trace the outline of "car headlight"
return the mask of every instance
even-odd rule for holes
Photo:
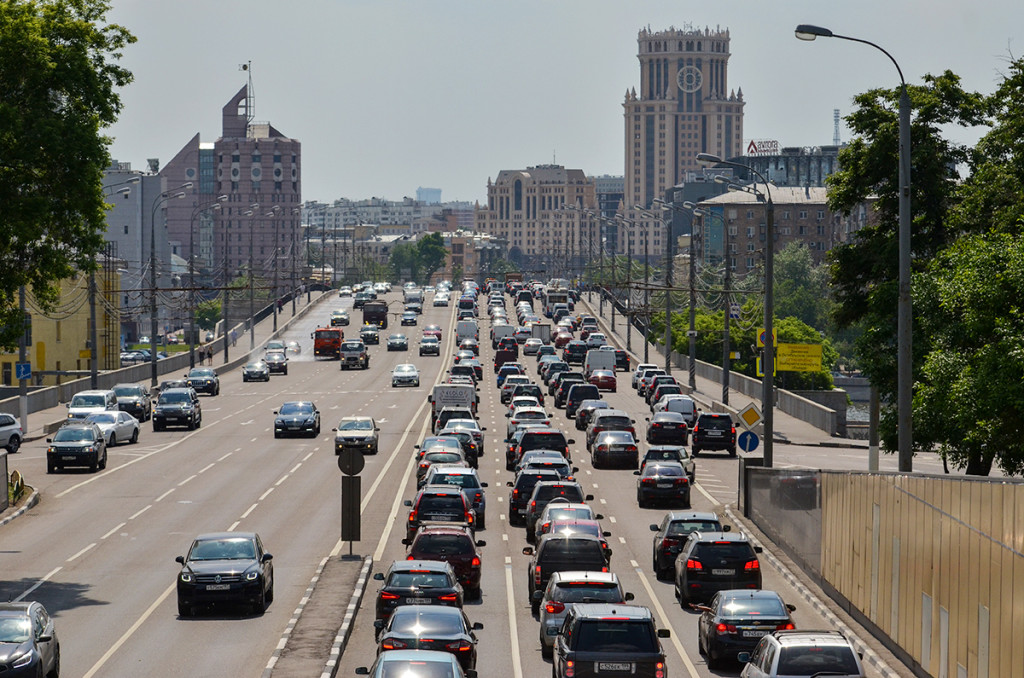
[[[31,663],[34,657],[34,653],[31,649],[23,655],[17,659],[14,660],[12,664],[12,668],[18,668],[26,666]]]
[[[56,453],[56,448],[51,446],[47,448],[47,453]]]
[[[251,571],[246,573],[245,577],[247,581],[255,581],[259,577],[259,573],[256,571]]]
[[[194,579],[193,575],[189,572],[181,572],[180,576],[180,580],[184,583],[193,583]]]

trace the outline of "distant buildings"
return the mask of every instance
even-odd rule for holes
[[[442,192],[440,188],[429,188],[419,187],[416,191],[416,201],[428,204],[436,204],[441,202],[441,194]]]

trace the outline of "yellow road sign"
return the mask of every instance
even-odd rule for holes
[[[777,369],[785,371],[811,372],[821,370],[822,358],[822,346],[818,344],[779,344],[777,359]]]
[[[755,403],[750,403],[749,405],[738,412],[738,415],[742,424],[749,430],[758,425],[762,420],[762,415],[759,409]]]
[[[761,347],[765,346],[766,330],[763,328],[759,328],[757,335],[757,347]],[[772,346],[778,346],[778,342],[777,333],[773,327]]]
[[[756,360],[756,376],[760,377],[764,376],[763,362],[763,358],[759,357]],[[778,360],[776,359],[773,364],[775,368],[773,371],[773,376],[777,376],[778,368]]]

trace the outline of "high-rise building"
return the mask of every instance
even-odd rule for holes
[[[442,190],[439,188],[434,188],[418,187],[416,191],[416,200],[423,203],[432,204],[436,204],[441,202],[441,194]]]
[[[625,125],[625,201],[628,208],[636,205],[649,208],[653,200],[665,195],[666,190],[681,183],[687,171],[698,169],[696,155],[704,151],[727,159],[743,154],[743,91],[729,89],[727,75],[730,41],[729,30],[685,28],[655,32],[644,28],[638,35],[638,57],[640,64],[640,88],[627,91],[623,105]]]

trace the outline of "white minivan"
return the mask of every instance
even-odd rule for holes
[[[116,394],[113,390],[86,390],[75,394],[68,406],[68,419],[79,420],[85,419],[88,415],[93,413],[119,410]]]
[[[615,361],[616,355],[613,350],[590,349],[586,353],[583,364],[584,377],[588,380],[593,371],[598,370],[609,370],[615,373]]]

